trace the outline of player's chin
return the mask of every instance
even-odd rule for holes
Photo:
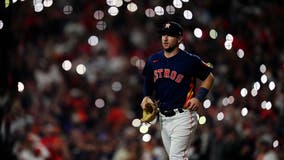
[[[164,43],[162,44],[164,49],[170,48],[169,47],[169,45]]]

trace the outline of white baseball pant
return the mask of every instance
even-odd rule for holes
[[[167,117],[160,113],[159,114],[160,118],[159,116],[161,131],[161,135],[162,139],[165,149],[168,154],[169,158],[169,160],[188,160],[189,152],[188,152],[191,142],[194,139],[193,134],[196,129],[198,124],[197,115],[196,111],[191,111],[184,109],[184,112],[180,113],[177,110],[175,115],[171,117]]]

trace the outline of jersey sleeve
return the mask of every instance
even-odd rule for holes
[[[154,88],[153,73],[152,65],[151,62],[151,58],[149,58],[146,63],[142,73],[144,77],[144,86],[143,90],[144,96],[152,96]]]
[[[209,74],[213,71],[213,67],[206,63],[202,60],[201,61],[200,57],[196,56],[196,75],[199,79],[204,80],[206,79]]]

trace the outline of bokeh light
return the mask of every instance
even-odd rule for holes
[[[237,51],[237,55],[240,59],[244,57],[245,54],[243,49],[238,49]]]
[[[203,105],[205,109],[210,108],[211,104],[211,101],[209,99],[205,99],[207,100],[204,100]]]
[[[265,73],[267,69],[266,66],[267,65],[261,64],[259,69],[261,73]]]
[[[216,39],[218,36],[218,34],[216,30],[215,29],[211,29],[209,32],[209,36],[213,39]]]
[[[24,84],[22,82],[18,82],[18,92],[23,92],[25,87],[24,88]]]
[[[164,11],[163,7],[159,6],[156,6],[154,9],[154,10],[156,14],[157,15],[161,16],[164,15]]]
[[[140,127],[139,129],[140,133],[144,134],[148,132],[149,128],[148,126],[144,125],[144,122]]]
[[[68,71],[72,68],[72,64],[70,60],[64,60],[62,64],[62,68],[66,71]]]
[[[269,88],[272,92],[276,87],[275,82],[271,81],[269,84]]]
[[[112,16],[114,16],[118,15],[119,11],[120,10],[116,7],[111,7],[108,9],[108,13]]]
[[[266,75],[264,73],[261,77],[261,81],[263,84],[267,83],[268,79]]]
[[[98,37],[93,35],[94,36],[90,36],[88,40],[88,44],[92,46],[96,46],[97,45],[99,41]]]
[[[96,27],[98,30],[102,30],[101,31],[106,29],[107,25],[108,24],[104,21],[98,21],[96,25]]]
[[[224,44],[225,49],[230,50],[232,47],[232,42],[230,41],[225,41]]]
[[[240,92],[240,93],[242,97],[246,97],[246,96],[248,92],[249,91],[245,88],[242,88]]]
[[[200,116],[199,119],[199,124],[202,125],[206,123],[206,117],[204,116]]]
[[[128,4],[127,7],[128,11],[132,12],[136,12],[138,9],[138,7],[136,3],[132,2]]]
[[[104,16],[104,12],[101,10],[96,10],[93,15],[94,18],[98,20],[99,20],[103,19],[105,15]]]
[[[185,10],[183,13],[184,18],[190,20],[193,18],[193,15],[191,11],[189,10]]]
[[[242,107],[241,114],[243,117],[247,116],[248,112],[248,110],[245,106],[243,109]]]
[[[274,140],[272,146],[273,144],[273,148],[277,148],[279,145],[279,141],[278,140]]]
[[[53,3],[53,0],[44,0],[43,2],[43,6],[46,7],[51,7]]]
[[[105,101],[101,98],[99,98],[95,100],[95,105],[97,108],[101,108],[105,107]]]
[[[77,64],[76,71],[79,75],[81,75],[85,74],[86,70],[86,68],[84,64],[79,64],[78,66]]]
[[[182,8],[183,5],[181,0],[173,0],[173,4],[175,8]]]
[[[112,83],[112,90],[116,92],[120,91],[122,89],[122,85],[121,82],[117,81],[116,81]]]
[[[218,121],[222,121],[224,118],[224,113],[223,112],[219,112],[217,115],[217,119]]]
[[[145,15],[148,17],[154,17],[155,15],[155,11],[151,8],[149,8],[145,10]]]
[[[42,3],[40,1],[39,3],[35,3],[34,6],[34,11],[37,12],[41,12],[42,11],[44,7]]]
[[[194,36],[198,38],[201,38],[202,36],[202,30],[199,28],[195,28],[194,31]]]
[[[63,8],[63,12],[65,15],[69,15],[72,14],[73,10],[73,7],[70,5],[65,5]]]
[[[169,6],[166,6],[166,10],[169,15],[171,15],[175,14],[175,7],[171,5],[167,5]]]
[[[142,124],[141,123],[140,119],[136,118],[137,119],[133,119],[132,122],[132,126],[134,127],[138,127]]]
[[[142,138],[143,142],[149,142],[151,139],[151,135],[149,134],[145,134],[145,136],[144,134]]]
[[[0,30],[3,28],[4,24],[4,23],[1,19],[0,21]]]

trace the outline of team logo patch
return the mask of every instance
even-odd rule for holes
[[[160,60],[156,59],[151,62],[156,63]]]

